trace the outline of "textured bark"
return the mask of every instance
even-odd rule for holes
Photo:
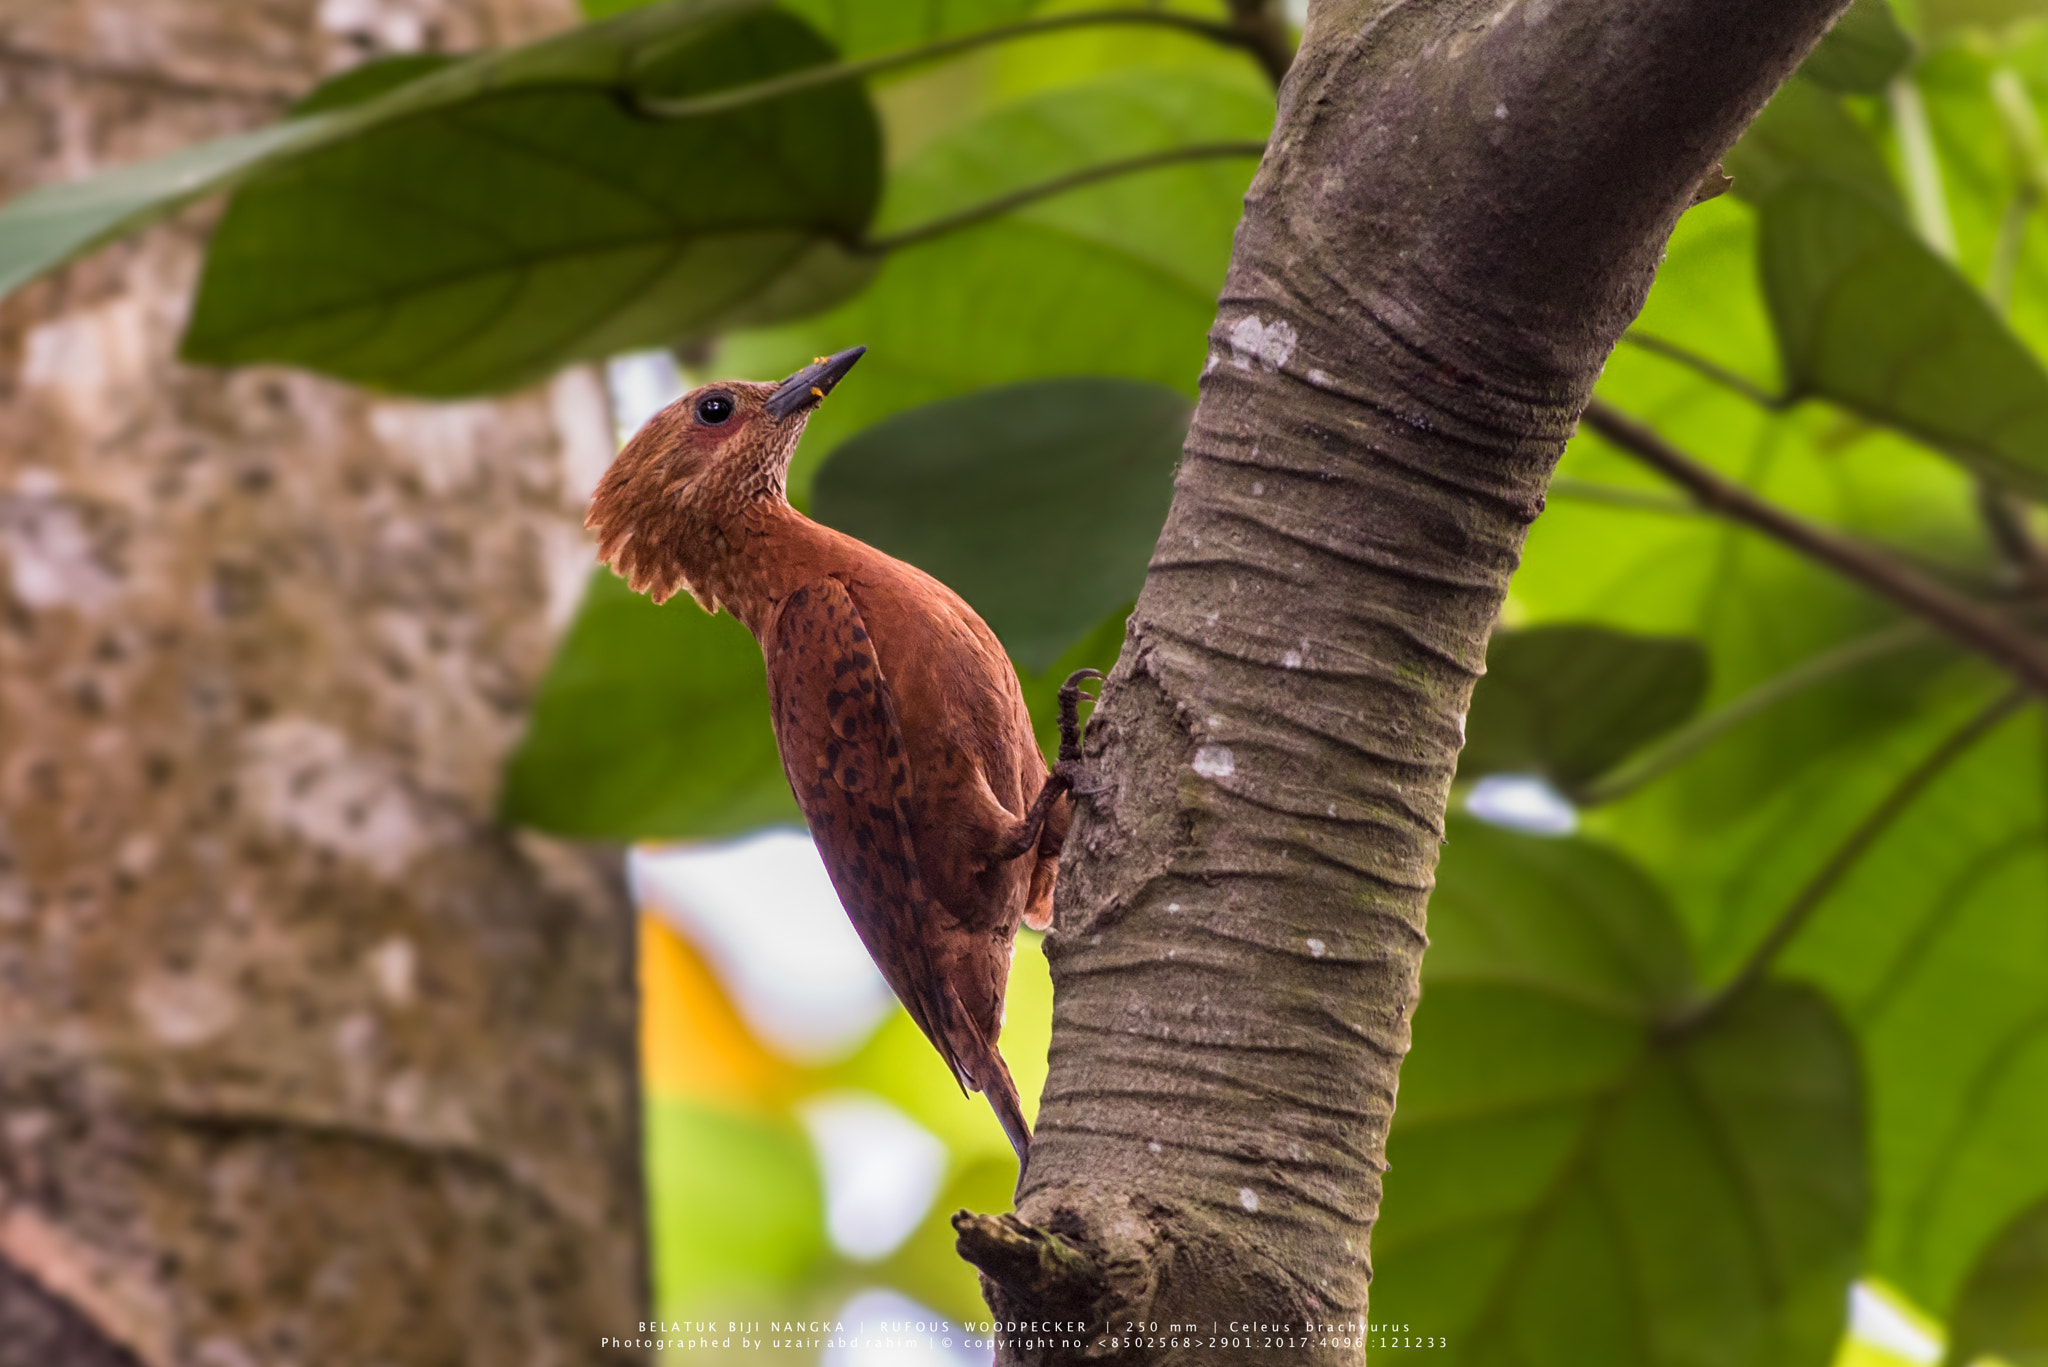
[[[602,392],[588,371],[503,402],[436,406],[389,401],[290,372],[194,370],[171,360],[196,274],[203,216],[188,215],[32,287],[0,309],[0,1365],[540,1364],[617,1360],[598,1339],[631,1334],[643,1314],[630,917],[621,890],[593,858],[495,829],[490,816],[500,764],[590,565],[580,505],[611,452]],[[382,48],[520,41],[574,18],[568,0],[128,0],[0,3],[0,195],[265,122],[322,75]]]
[[[983,1267],[999,1315],[1171,1342],[1173,1326],[1235,1321],[1290,1327],[1270,1350],[1260,1334],[1234,1361],[1355,1362],[1362,1352],[1298,1339],[1303,1325],[1359,1326],[1367,1319],[1368,1241],[1425,937],[1424,916],[1469,695],[1530,521],[1606,355],[1641,303],[1671,228],[1722,151],[1829,24],[1843,0],[1316,1],[1241,225],[1172,508],[1087,747],[1101,792],[1080,807],[1062,870],[1050,956],[1057,990],[1050,1074],[1017,1222],[965,1221],[962,1248]],[[1168,1362],[1204,1355],[1155,1345],[1124,1360]],[[1007,1361],[1062,1361],[1078,1353],[1011,1347]]]

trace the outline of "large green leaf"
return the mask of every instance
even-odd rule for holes
[[[1763,207],[1759,263],[1789,380],[1796,394],[1821,396],[1908,433],[1994,478],[2048,497],[2048,372],[1998,319],[1976,289],[1906,227],[1862,195],[1818,179],[1798,178],[1777,189]]]
[[[689,44],[697,32],[764,9],[770,0],[662,0],[630,13],[540,42],[451,63],[342,109],[289,120],[273,127],[212,142],[76,182],[46,187],[16,198],[0,209],[0,295],[98,245],[151,223],[194,199],[229,188],[251,176],[398,119],[414,117],[519,88],[551,87],[632,88],[643,67],[659,66],[670,43]],[[344,74],[324,89],[342,88],[354,100],[358,78]],[[325,103],[316,97],[306,103],[317,109]]]
[[[77,255],[161,219],[194,198],[220,188],[285,152],[331,132],[340,121],[332,115],[298,120],[202,144],[162,157],[79,181],[47,187],[19,197],[0,208],[0,297]]]
[[[781,375],[821,353],[861,343],[871,348],[859,371],[818,413],[791,475],[794,496],[806,499],[817,456],[853,432],[897,411],[980,388],[1023,380],[1092,373],[1154,381],[1194,394],[1245,185],[1255,165],[1248,158],[1163,167],[1037,202],[995,221],[893,253],[874,285],[845,306],[802,324],[730,338],[719,354],[720,372],[756,376]],[[893,173],[876,231],[885,234],[962,211],[1001,193],[1104,160],[1197,142],[1263,137],[1271,120],[1271,100],[1197,71],[1103,78],[1003,106],[930,143]]]
[[[221,363],[281,360],[387,388],[440,396],[498,389],[537,379],[566,362],[816,310],[858,289],[874,264],[850,250],[872,215],[879,186],[879,133],[860,87],[847,83],[720,115],[663,121],[636,114],[612,86],[521,88],[389,122],[256,179],[237,192],[215,234],[183,351],[189,359]],[[693,28],[636,69],[633,88],[643,93],[694,94],[830,59],[832,50],[796,19],[769,11]]]
[[[878,3],[874,0],[780,0],[781,7],[804,18],[848,57],[911,46],[1020,18],[1036,6],[1039,0],[919,0],[915,3]],[[582,11],[591,19],[601,19],[648,4],[651,0],[581,0]]]
[[[779,0],[782,7],[803,17],[845,53],[856,55],[905,48],[1021,19],[1039,4],[1039,0],[918,0],[914,3],[877,3],[873,0]]]
[[[1644,745],[1686,721],[1698,708],[1709,687],[1708,657],[1700,643],[1689,638],[1643,636],[1592,625],[1553,624],[1517,631],[1497,631],[1488,647],[1487,670],[1474,690],[1458,772],[1462,779],[1495,772],[1541,774],[1569,797]]]
[[[1907,65],[1913,54],[1913,44],[1899,24],[1887,0],[1855,0],[1801,66],[1801,74],[1829,88],[1847,93],[1876,94]]]
[[[1795,77],[1785,83],[1722,161],[1724,170],[1734,179],[1730,192],[1759,205],[1791,178],[1803,174],[1832,179],[1861,192],[1902,219],[1906,213],[1880,147],[1834,93],[1813,82]]]
[[[509,764],[501,806],[505,819],[562,834],[620,840],[734,834],[768,824],[800,822],[777,752],[769,718],[764,669],[759,650],[745,627],[727,615],[708,616],[685,596],[658,607],[606,571],[597,572],[583,607],[541,684],[526,737]]]
[[[1946,1367],[1966,1367],[1990,1356],[2016,1367],[2048,1367],[2048,1200],[2029,1208],[2007,1226],[1985,1252],[1962,1289],[1953,1312]]]
[[[325,81],[291,107],[293,118],[361,105],[454,64],[458,59],[437,53],[413,53],[386,57],[365,62]]]
[[[1841,1328],[1867,1206],[1862,1109],[1854,1045],[1825,1001],[1808,989],[1770,982],[1742,996],[1706,1025],[1670,1038],[1659,1027],[1695,993],[1681,929],[1655,887],[1628,861],[1583,841],[1542,841],[1464,824],[1454,827],[1431,906],[1423,996],[1389,1141],[1385,1201],[1374,1235],[1373,1321],[1403,1324],[1404,1340],[1371,1341],[1374,1359],[1452,1364],[1768,1364],[1779,1367],[1827,1363]]]
[[[1117,607],[1135,598],[1167,507],[1192,406],[1179,392],[1154,384],[1098,376],[1036,382],[986,390],[910,410],[878,423],[839,446],[815,479],[813,515],[925,570],[958,592],[984,617],[1022,669],[1041,673]]]
[[[1923,793],[1819,909],[1784,957],[1785,971],[1815,982],[1836,1001],[1862,1041],[1871,1094],[1874,1169],[1879,1201],[1868,1247],[1872,1268],[1936,1313],[1946,1313],[1986,1247],[2020,1211],[2048,1192],[2048,914],[2048,746],[2038,714],[2013,719],[1966,754]],[[1832,791],[1809,790],[1801,810],[1764,810],[1793,839],[1759,839],[1748,850],[1749,905],[1781,906],[1909,765],[1917,763],[1985,699],[1963,698],[1917,733],[1885,747],[1866,771],[1845,765]]]

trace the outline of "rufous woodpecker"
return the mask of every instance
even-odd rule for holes
[[[810,414],[866,351],[859,346],[815,361],[780,384],[721,381],[697,388],[655,415],[623,449],[596,489],[586,522],[610,568],[659,604],[682,590],[710,613],[726,608],[752,631],[765,657],[773,726],[785,772],[849,918],[887,982],[965,1090],[984,1091],[1023,1164],[1031,1139],[1017,1091],[997,1046],[1013,943],[1020,922],[1041,929],[1050,924],[1053,884],[1080,758],[1076,712],[1084,669],[1061,689],[1062,754],[1050,772],[1037,745],[1016,676],[997,637],[962,599],[928,574],[796,512],[786,500],[787,467]]]

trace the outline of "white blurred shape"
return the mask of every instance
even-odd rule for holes
[[[607,361],[604,368],[606,385],[610,398],[614,428],[618,444],[623,447],[648,419],[686,392],[686,383],[674,356],[664,348],[620,354]]]
[[[578,507],[586,505],[619,448],[612,422],[612,398],[593,367],[577,366],[561,371],[547,386],[547,399],[561,453],[562,489],[567,499]]]
[[[628,876],[638,905],[658,913],[703,952],[751,1032],[782,1054],[801,1062],[826,1062],[852,1052],[888,1016],[894,999],[848,921],[809,834],[777,828],[719,844],[633,849],[628,858]]]
[[[1472,786],[1464,801],[1465,810],[1474,817],[1494,825],[1532,835],[1559,837],[1575,833],[1579,819],[1577,809],[1545,780],[1537,776],[1493,774],[1481,778]]]
[[[1915,1362],[1932,1364],[1942,1359],[1945,1346],[1922,1328],[1880,1291],[1865,1282],[1852,1284],[1850,1295],[1850,1334],[1858,1340]]]
[[[817,1154],[824,1182],[828,1233],[835,1248],[850,1258],[869,1262],[889,1255],[915,1230],[938,1194],[949,1156],[945,1144],[887,1101],[870,1093],[847,1091],[820,1095],[804,1101],[798,1110]]]
[[[965,1347],[963,1329],[929,1308],[892,1290],[872,1289],[855,1294],[840,1310],[836,1319],[846,1325],[849,1344],[828,1346],[820,1357],[820,1367],[988,1367],[993,1361],[993,1349]],[[941,1346],[950,1338],[952,1347]]]

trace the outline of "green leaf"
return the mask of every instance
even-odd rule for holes
[[[779,0],[783,8],[803,17],[849,56],[908,48],[958,34],[1019,20],[1038,7],[1039,0],[919,0],[915,3],[876,3],[872,0]]]
[[[1906,227],[1858,194],[1818,180],[1798,178],[1777,190],[1763,207],[1760,265],[1788,377],[1795,393],[1828,398],[1877,422],[1893,425],[1990,477],[2048,498],[2048,373],[2000,321],[1971,284],[1931,251]]]
[[[1906,210],[1880,147],[1835,94],[1817,84],[1796,77],[1786,82],[1724,158],[1723,170],[1733,178],[1732,193],[1758,205],[1789,180],[1803,174],[1831,179],[1862,193],[1903,221]]]
[[[570,361],[810,312],[859,289],[874,266],[850,250],[872,214],[879,188],[879,132],[862,88],[847,83],[720,115],[667,121],[637,115],[611,87],[518,89],[392,121],[259,177],[239,190],[215,233],[183,352],[188,359],[226,364],[279,360],[385,388],[430,395],[472,394],[531,382]],[[672,37],[633,73],[641,93],[695,94],[831,59],[831,49],[796,19],[769,11],[700,26]]]
[[[1861,1040],[1871,1101],[1873,1166],[1880,1198],[1868,1243],[1870,1268],[1937,1313],[1949,1312],[1985,1251],[2020,1212],[2048,1193],[2048,914],[2048,738],[2037,711],[2014,718],[1955,763],[1861,860],[1788,949],[1782,970],[1818,985],[1837,1003]],[[1830,788],[1791,793],[1798,808],[1760,811],[1761,837],[1745,851],[1732,851],[1756,903],[1779,906],[1903,773],[1997,690],[1980,680],[1979,689],[1879,751],[1867,771],[1845,765]]]
[[[1108,374],[1165,384],[1193,396],[1252,162],[1231,160],[1164,167],[1038,202],[1001,219],[893,253],[873,286],[845,306],[799,325],[729,338],[718,353],[721,372],[757,376],[784,375],[816,355],[860,343],[871,347],[858,373],[814,417],[790,479],[794,497],[806,500],[818,453],[891,413],[992,385],[1078,374]],[[1200,72],[1105,78],[1003,106],[926,146],[893,173],[877,232],[920,224],[1082,165],[1187,143],[1265,136],[1272,102]]]
[[[363,63],[324,82],[290,108],[294,118],[360,105],[453,64],[457,59],[436,53],[415,53],[388,57]]]
[[[996,388],[926,405],[886,419],[839,446],[816,478],[812,512],[818,519],[925,570],[961,594],[989,624],[1023,670],[1041,673],[1119,606],[1135,598],[1166,512],[1192,406],[1180,393],[1154,383],[1082,376]]]
[[[1855,94],[1878,94],[1912,59],[1914,45],[1899,24],[1887,0],[1855,0],[1800,67],[1800,74],[1833,90]]]
[[[97,246],[160,220],[191,200],[221,187],[286,150],[299,146],[336,126],[335,117],[298,120],[194,146],[173,154],[83,180],[46,187],[15,198],[0,209],[0,298],[32,279]]]
[[[1039,0],[921,0],[914,4],[876,3],[871,0],[781,0],[781,7],[805,19],[848,57],[919,44],[1021,18],[1038,5]],[[585,16],[595,21],[648,4],[650,0],[579,0]]]
[[[709,616],[684,596],[658,607],[603,569],[592,581],[585,603],[542,681],[526,736],[509,764],[500,807],[505,820],[565,835],[623,840],[735,834],[773,823],[801,824],[775,747],[760,651],[745,627],[727,615]]]
[[[410,117],[523,87],[630,87],[642,67],[659,63],[668,43],[688,43],[694,31],[764,8],[769,0],[663,0],[628,14],[529,45],[458,61],[349,107],[204,144],[77,182],[47,187],[16,198],[0,210],[0,297],[32,278],[106,241],[148,225],[195,199],[232,187],[251,175],[400,118]],[[349,88],[346,74],[323,89]]]
[[[1432,902],[1423,994],[1389,1143],[1384,1205],[1374,1237],[1373,1321],[1402,1324],[1406,1343],[1371,1341],[1374,1360],[1443,1364],[1715,1364],[1822,1367],[1840,1332],[1867,1204],[1861,1103],[1854,1046],[1826,1002],[1809,989],[1774,982],[1746,995],[1709,1024],[1677,1038],[1661,1038],[1657,1024],[1692,993],[1681,932],[1657,889],[1622,858],[1580,841],[1539,841],[1460,823],[1453,832]]]
[[[1459,767],[1461,779],[1494,772],[1541,774],[1569,797],[1651,741],[1679,726],[1696,712],[1709,687],[1709,661],[1704,646],[1691,638],[1639,636],[1592,625],[1548,625],[1524,630],[1496,632],[1488,648],[1487,671],[1474,690]]]
[[[1950,1324],[1951,1332],[1945,1367],[1965,1367],[1993,1356],[2015,1367],[2048,1367],[2048,1201],[2042,1201],[2015,1218],[1990,1245],[1971,1272],[1957,1300]]]

